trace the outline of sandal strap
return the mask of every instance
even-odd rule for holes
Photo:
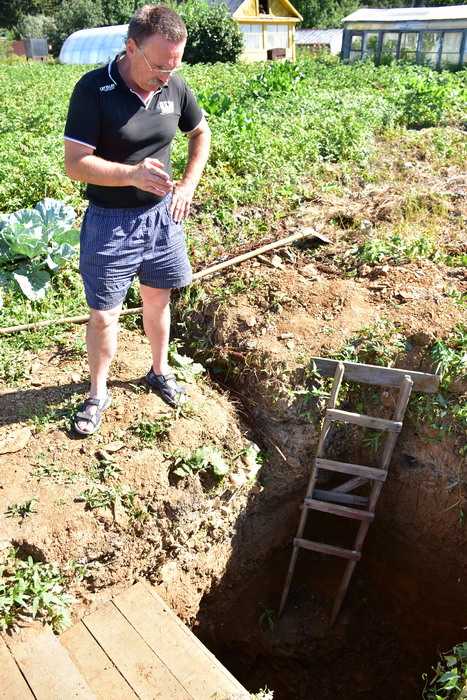
[[[94,414],[89,414],[82,411],[80,411],[75,414],[75,422],[78,421],[85,421],[91,423],[94,427],[98,422],[100,418],[99,414],[97,412]]]
[[[101,400],[97,398],[87,398],[83,403],[83,407],[84,409],[88,407],[89,406],[100,406],[101,402]]]
[[[155,377],[159,380],[161,380],[165,382],[167,382],[170,380],[175,380],[176,378],[174,374],[171,374],[173,373],[162,375],[164,374],[159,375],[152,372]]]

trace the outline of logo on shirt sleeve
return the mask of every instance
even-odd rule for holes
[[[99,88],[101,92],[108,92],[114,90],[116,86],[114,85],[116,84],[108,84],[103,86],[102,86]]]
[[[172,101],[159,101],[159,106],[161,114],[173,114],[174,112],[174,102]]]

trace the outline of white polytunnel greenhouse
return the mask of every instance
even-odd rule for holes
[[[70,35],[63,44],[59,56],[59,62],[66,64],[76,64],[87,65],[104,64],[108,62],[124,48],[128,25],[117,25],[111,26],[79,30]]]

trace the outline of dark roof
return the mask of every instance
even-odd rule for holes
[[[209,4],[225,4],[228,8],[229,11],[232,16],[236,11],[242,4],[245,0],[208,0]]]

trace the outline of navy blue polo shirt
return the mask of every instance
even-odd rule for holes
[[[145,105],[142,99],[126,85],[121,76],[116,59],[106,66],[89,72],[78,81],[71,96],[65,130],[65,138],[92,147],[95,155],[109,161],[135,165],[147,157],[156,158],[164,164],[166,172],[171,173],[170,158],[171,144],[178,128],[185,133],[190,132],[200,124],[203,114],[193,94],[179,74],[174,74],[168,83],[156,91],[149,103]],[[163,198],[134,187],[115,187],[87,184],[86,193],[89,200],[98,206],[109,207],[138,207],[158,203]]]

